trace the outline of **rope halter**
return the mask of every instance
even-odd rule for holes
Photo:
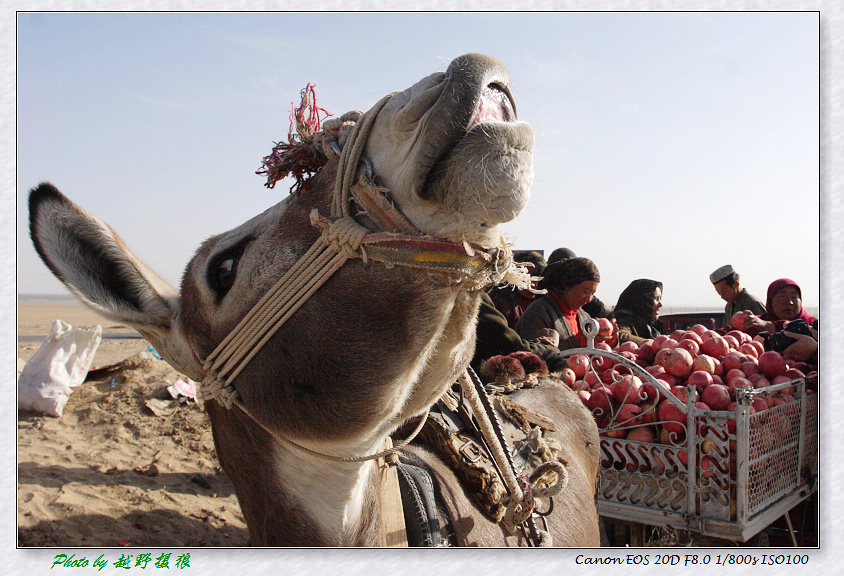
[[[326,132],[311,135],[303,126],[302,114],[296,114],[297,125],[311,147],[319,145],[319,153],[339,153],[338,173],[336,178],[330,218],[323,217],[314,209],[310,215],[311,224],[320,229],[321,235],[309,249],[257,303],[204,361],[205,376],[197,388],[197,400],[202,404],[212,399],[229,409],[235,404],[270,433],[270,429],[246,409],[233,382],[260,350],[309,298],[351,257],[382,262],[389,267],[397,265],[428,271],[433,279],[457,288],[473,291],[504,281],[523,287],[530,286],[530,276],[524,268],[515,265],[509,245],[501,238],[499,247],[488,252],[422,234],[393,205],[386,190],[378,187],[366,176],[354,183],[367,138],[377,115],[393,94],[389,94],[363,115],[352,113],[343,116]],[[276,158],[278,145],[272,154],[279,162],[270,167],[265,159],[270,187],[284,170],[292,174],[285,157]],[[380,229],[374,231],[361,225],[352,215],[354,204],[365,207],[367,217]],[[295,144],[284,145],[295,155],[312,158],[311,151]],[[381,457],[381,453],[361,458],[349,458],[324,455],[332,459],[357,461]],[[312,454],[317,454],[271,432],[274,437]],[[392,452],[407,444],[412,437],[393,447]],[[303,90],[303,108],[307,93]]]

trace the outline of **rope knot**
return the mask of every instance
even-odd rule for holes
[[[362,258],[364,262],[369,262],[366,253],[362,246],[363,241],[367,235],[371,233],[368,229],[361,225],[353,218],[349,216],[337,219],[327,227],[321,223],[318,212],[315,208],[310,214],[311,224],[321,229],[321,235],[322,242],[336,252],[342,254],[347,258]]]
[[[202,407],[206,401],[215,400],[224,405],[227,409],[231,408],[239,394],[237,390],[232,385],[228,385],[225,380],[213,372],[209,372],[197,387],[196,396],[198,402]]]

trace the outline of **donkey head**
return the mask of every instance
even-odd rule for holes
[[[388,269],[379,264],[362,265],[357,259],[324,285],[292,325],[277,333],[235,384],[252,408],[286,433],[314,438],[323,436],[328,422],[334,421],[334,435],[371,435],[376,421],[392,427],[430,403],[466,364],[471,354],[476,304],[457,300],[449,287],[432,289],[424,272]],[[35,188],[30,195],[30,231],[36,250],[53,273],[85,303],[104,316],[136,328],[175,367],[197,381],[204,378],[203,360],[319,237],[308,217],[313,208],[327,214],[338,161],[330,160],[301,190],[239,227],[206,240],[187,266],[179,294],[132,254],[109,226],[70,201],[49,183]],[[490,57],[472,54],[455,59],[446,72],[432,75],[390,98],[375,119],[363,150],[379,183],[391,191],[394,203],[419,230],[428,235],[477,245],[484,249],[497,246],[500,223],[514,218],[527,202],[532,175],[533,132],[527,124],[516,121],[506,68]],[[363,359],[358,355],[365,349],[380,351]],[[436,385],[420,383],[439,379]]]

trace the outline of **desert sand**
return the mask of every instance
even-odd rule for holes
[[[183,402],[172,398],[165,388],[184,376],[146,351],[150,344],[140,337],[116,340],[103,339],[94,357],[93,367],[110,367],[90,374],[89,379],[73,390],[60,418],[19,409],[17,441],[18,469],[18,547],[109,547],[132,546],[163,547],[238,547],[248,544],[248,534],[232,485],[217,463],[208,417],[193,400],[182,397]],[[47,336],[53,320],[60,319],[78,329],[101,325],[105,334],[135,334],[131,329],[107,321],[75,302],[21,300],[18,305],[19,363],[29,360],[41,344],[25,336]]]

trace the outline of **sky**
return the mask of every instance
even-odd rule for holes
[[[801,285],[805,307],[819,309],[821,292],[820,17],[816,12],[283,13],[19,13],[17,21],[16,269],[18,294],[56,294],[66,292],[36,256],[29,240],[26,201],[30,188],[49,180],[74,201],[110,224],[141,259],[176,287],[190,258],[203,239],[234,227],[284,198],[290,186],[283,182],[270,191],[255,172],[275,142],[287,137],[289,108],[307,83],[314,84],[318,105],[335,115],[354,109],[366,110],[389,92],[406,88],[465,52],[481,52],[500,58],[510,70],[518,115],[535,129],[533,197],[521,215],[502,227],[517,248],[550,251],[563,245],[596,262],[602,277],[596,295],[611,307],[632,279],[651,278],[664,282],[663,307],[724,308],[707,275],[728,262],[741,274],[741,284],[763,301],[769,282],[787,276]]]
[[[512,12],[511,3],[488,0],[470,3],[492,8],[507,4],[506,12],[348,13],[24,13],[0,12],[0,29],[17,33],[0,46],[7,74],[0,76],[6,147],[0,146],[8,186],[1,186],[0,253],[7,265],[0,288],[7,304],[13,299],[8,280],[13,262],[15,294],[57,294],[65,291],[36,256],[28,237],[26,199],[29,189],[46,180],[115,227],[135,253],[177,287],[183,268],[203,239],[234,227],[282,199],[289,188],[283,183],[268,191],[255,171],[274,143],[287,135],[289,108],[307,82],[315,85],[319,105],[337,115],[352,109],[366,110],[389,92],[404,89],[464,52],[486,52],[509,66],[519,117],[532,124],[536,132],[534,196],[521,216],[504,227],[519,249],[551,250],[564,245],[595,261],[603,278],[596,295],[611,306],[631,279],[649,277],[664,282],[664,306],[724,309],[707,276],[721,264],[733,263],[749,291],[762,298],[770,281],[786,275],[801,284],[806,308],[821,306],[832,314],[822,330],[839,325],[842,284],[836,264],[844,256],[841,219],[842,107],[842,10],[838,2],[818,2],[823,14],[797,11],[806,3],[774,0],[736,4],[790,12]],[[339,554],[353,574],[369,574],[383,556],[355,555],[330,550],[308,555],[294,567],[314,573],[334,573]],[[836,563],[839,535],[831,523],[840,507],[840,490],[822,493],[827,548],[812,555],[814,565]],[[483,552],[468,569],[499,573],[522,567],[521,558]],[[215,568],[232,571],[256,552],[228,549],[224,557],[214,556]],[[842,353],[842,338],[831,338],[821,354],[825,373]],[[704,6],[706,2],[600,2],[600,6]],[[11,351],[14,331],[9,308],[1,309],[4,349]],[[428,570],[454,572],[453,558],[424,556]],[[832,443],[826,442],[823,470],[841,478]],[[267,561],[264,574],[298,558],[287,551]],[[578,574],[589,573],[556,556],[545,560]],[[7,494],[15,490],[12,466],[0,480]],[[841,395],[831,395],[826,416],[840,412]],[[311,11],[333,3],[289,2]],[[15,559],[43,568],[42,556]],[[8,401],[0,409],[10,423],[15,416]],[[4,456],[13,459],[14,443],[3,442]],[[833,434],[834,418],[824,418],[825,433]],[[568,4],[562,1],[533,3],[543,7]],[[364,7],[379,3],[366,0],[349,4]],[[167,3],[144,2],[146,10]],[[467,2],[447,2],[449,11]],[[436,8],[437,1],[413,3]],[[47,4],[67,8],[71,1]],[[14,212],[17,225],[5,224]]]

